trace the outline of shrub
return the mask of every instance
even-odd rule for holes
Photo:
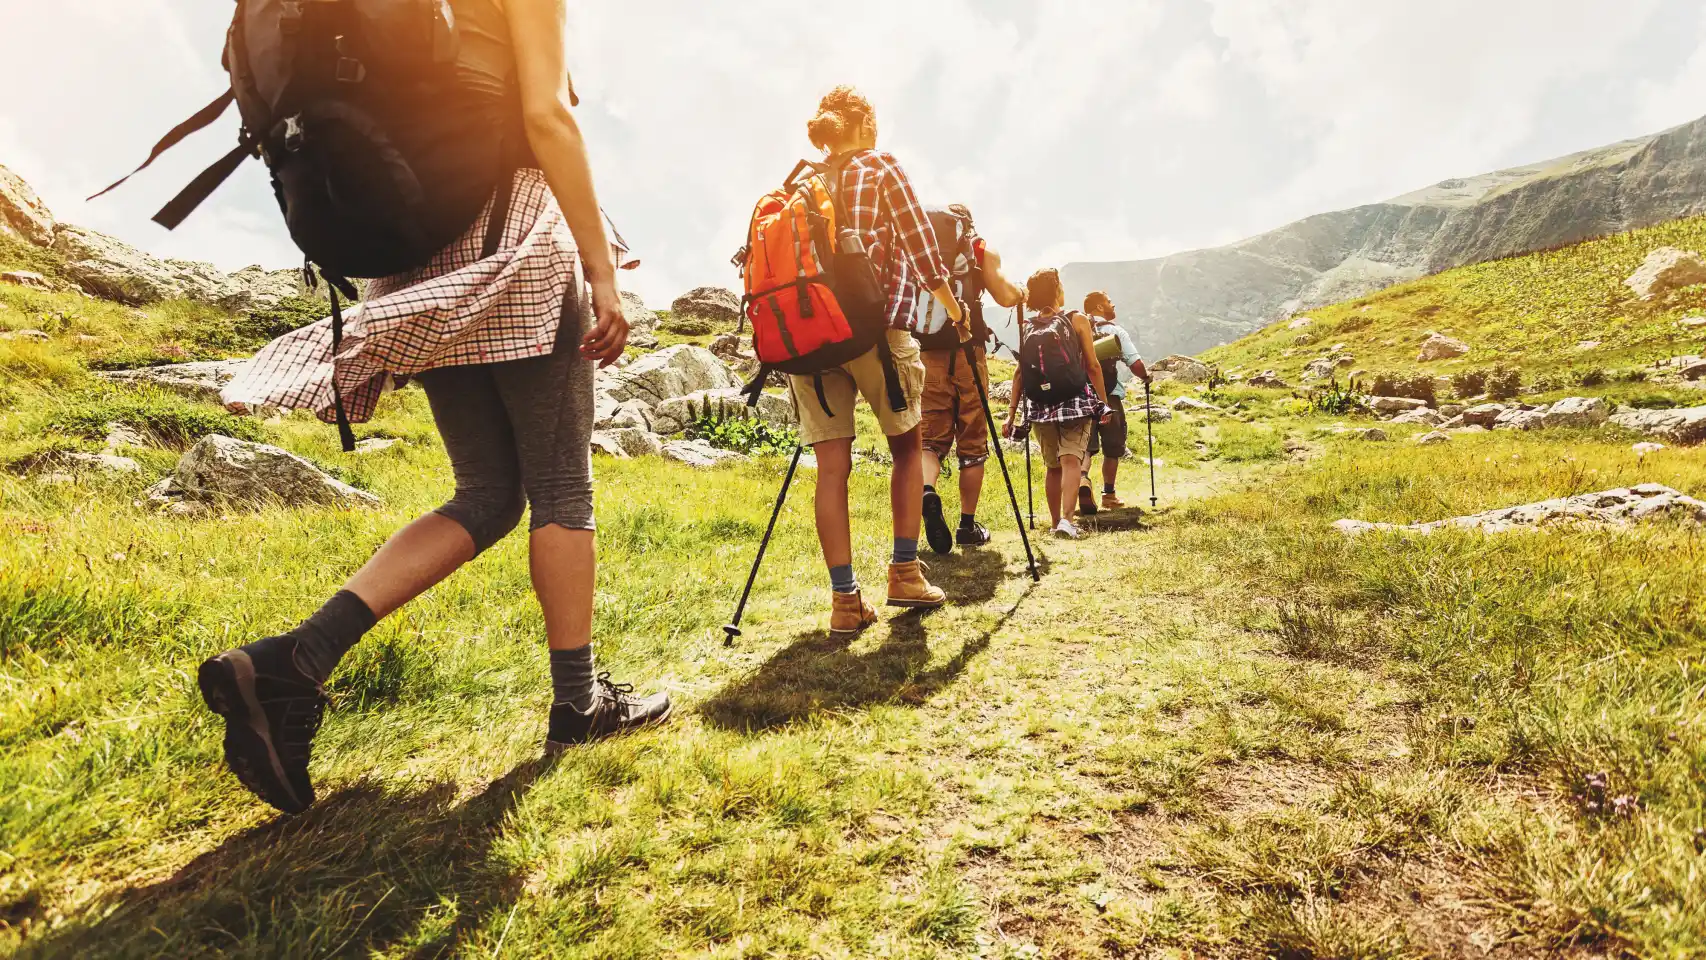
[[[715,447],[745,454],[790,454],[799,444],[797,433],[791,428],[777,427],[759,419],[722,418],[708,414],[699,418],[684,431],[687,438],[704,440]]]
[[[253,310],[235,321],[235,332],[238,337],[258,347],[292,331],[319,321],[329,315],[329,304],[317,298],[298,296],[287,298],[274,307]]]
[[[1457,373],[1451,376],[1451,380],[1453,395],[1459,399],[1466,399],[1480,396],[1486,392],[1487,370],[1472,370]]]
[[[1340,416],[1368,411],[1367,403],[1354,384],[1342,387],[1335,378],[1325,387],[1312,391],[1307,398],[1315,411],[1328,415]]]
[[[1605,370],[1598,368],[1585,368],[1573,372],[1576,385],[1586,388],[1598,387],[1604,385],[1609,378]]]
[[[1647,369],[1638,367],[1618,371],[1612,375],[1612,379],[1621,383],[1644,383],[1649,379],[1650,373]]]
[[[1520,373],[1516,368],[1501,364],[1494,367],[1486,376],[1485,391],[1493,400],[1509,400],[1519,395],[1522,386]]]
[[[1361,314],[1352,314],[1339,321],[1333,329],[1338,333],[1349,333],[1366,329],[1372,325],[1372,321],[1368,316]]]
[[[1436,383],[1432,376],[1425,374],[1404,375],[1383,373],[1375,375],[1372,382],[1371,393],[1376,396],[1400,397],[1424,401],[1432,405],[1436,400]]]
[[[710,335],[716,331],[717,327],[715,322],[705,318],[686,316],[672,316],[660,322],[661,329],[679,336],[689,337]]]
[[[1660,394],[1645,394],[1632,397],[1624,401],[1626,405],[1637,409],[1656,410],[1674,409],[1683,405],[1681,402],[1671,397]]]

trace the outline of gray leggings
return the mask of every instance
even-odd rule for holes
[[[451,461],[456,485],[454,497],[436,512],[464,526],[481,553],[499,541],[518,525],[525,504],[531,507],[530,531],[553,525],[575,530],[594,530],[590,444],[594,415],[594,366],[578,352],[577,326],[567,317],[552,355],[499,363],[438,368],[419,375]]]

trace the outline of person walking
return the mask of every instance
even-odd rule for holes
[[[267,404],[328,414],[337,388],[352,422],[367,420],[384,386],[397,377],[416,377],[424,388],[455,475],[456,492],[447,504],[398,531],[319,611],[285,634],[255,641],[204,661],[197,677],[206,704],[225,719],[225,762],[247,788],[281,811],[300,814],[316,799],[308,763],[327,702],[323,686],[341,659],[374,625],[497,543],[518,524],[528,506],[532,586],[543,613],[553,695],[545,739],[551,752],[668,719],[672,708],[667,694],[639,697],[595,668],[592,639],[595,564],[591,436],[595,366],[609,366],[621,356],[629,334],[617,288],[615,250],[606,234],[565,64],[565,0],[453,0],[467,89],[490,92],[493,109],[504,109],[506,90],[520,89],[513,123],[531,153],[467,232],[419,270],[371,282],[366,302],[350,313],[336,357],[328,321],[290,333],[261,351],[223,396],[235,410]]]
[[[990,449],[988,431],[978,385],[988,390],[987,344],[992,334],[983,317],[982,299],[985,292],[1001,307],[1010,308],[1022,303],[1024,293],[1003,274],[1000,254],[979,236],[969,208],[958,204],[946,208],[953,235],[940,228],[934,230],[955,287],[968,313],[970,342],[959,343],[959,328],[951,325],[935,338],[920,336],[925,374],[922,402],[923,471],[923,519],[927,543],[936,554],[949,554],[954,546],[975,547],[989,543],[991,533],[976,520]],[[949,528],[936,486],[949,453],[958,454],[960,514],[957,530]]]
[[[842,86],[825,95],[807,129],[810,141],[825,154],[840,204],[877,271],[887,298],[887,346],[904,398],[904,410],[889,403],[880,348],[816,376],[789,375],[790,390],[800,422],[800,443],[812,448],[819,463],[815,507],[816,526],[832,589],[830,635],[843,638],[858,634],[878,620],[874,607],[865,601],[853,568],[848,493],[855,425],[855,396],[863,394],[888,442],[893,461],[891,480],[893,547],[888,573],[888,605],[901,608],[932,609],[946,603],[945,592],[928,582],[918,557],[923,481],[920,402],[925,372],[918,345],[907,329],[921,295],[933,296],[957,326],[965,319],[951,290],[930,222],[896,157],[877,150],[878,125],[872,104],[854,88]]]
[[[1128,456],[1128,418],[1124,402],[1126,387],[1119,373],[1122,364],[1136,378],[1146,383],[1151,380],[1133,336],[1117,322],[1116,307],[1105,291],[1094,291],[1084,298],[1084,312],[1090,318],[1094,340],[1100,342],[1109,337],[1115,338],[1118,355],[1099,360],[1111,415],[1093,428],[1084,473],[1079,492],[1079,511],[1085,514],[1094,514],[1099,509],[1091,487],[1092,465],[1098,452],[1103,456],[1102,475],[1103,486],[1099,508],[1105,510],[1120,510],[1127,506],[1117,493],[1117,482],[1120,462]]]
[[[1054,535],[1062,539],[1078,539],[1081,533],[1075,522],[1076,497],[1093,427],[1111,414],[1100,366],[1096,361],[1091,323],[1083,314],[1064,312],[1064,291],[1057,269],[1048,268],[1035,272],[1027,282],[1026,303],[1039,312],[1029,316],[1021,326],[1020,363],[1014,375],[1009,411],[1004,434],[1014,436],[1016,414],[1023,405],[1026,427],[1035,431],[1047,471],[1045,487]]]

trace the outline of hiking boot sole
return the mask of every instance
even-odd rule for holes
[[[204,701],[210,710],[225,719],[224,755],[227,766],[243,785],[262,800],[284,813],[299,814],[307,809],[313,798],[300,798],[290,784],[273,740],[269,722],[255,692],[255,674],[252,659],[242,651],[233,651],[203,662],[198,671],[198,685]]]
[[[643,723],[619,729],[597,737],[589,737],[580,741],[570,742],[554,741],[547,739],[544,746],[544,754],[548,757],[555,757],[576,747],[589,745],[598,742],[628,736],[664,724],[673,717],[674,705],[672,701],[662,714]]]
[[[933,551],[939,555],[946,555],[952,552],[954,544],[954,534],[947,524],[942,511],[942,504],[940,495],[932,492],[924,494],[923,503],[923,517],[927,542]]]
[[[856,628],[842,629],[838,629],[832,628],[828,630],[828,634],[829,638],[837,640],[844,640],[856,638],[875,624],[864,624]]]
[[[913,600],[890,598],[887,601],[887,606],[904,609],[935,609],[945,606],[947,602],[945,598],[940,601]]]
[[[1085,488],[1081,488],[1079,499],[1079,512],[1081,515],[1092,516],[1098,514],[1098,506],[1093,498],[1093,494],[1089,494]]]

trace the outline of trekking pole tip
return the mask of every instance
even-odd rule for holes
[[[736,640],[742,636],[742,632],[738,626],[732,624],[722,627],[726,635],[725,642],[725,647],[731,647],[735,645]]]

